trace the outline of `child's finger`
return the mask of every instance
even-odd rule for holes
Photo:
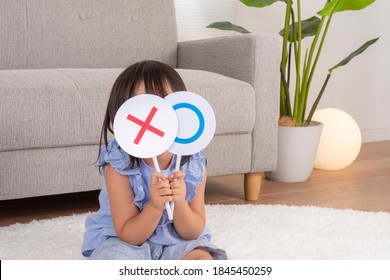
[[[166,188],[170,189],[171,187],[168,180],[166,179],[164,180],[160,180],[157,182],[155,184],[157,188],[157,189],[161,189]]]
[[[151,184],[155,184],[160,181],[165,181],[166,179],[163,173],[159,172],[156,171],[151,174]]]
[[[174,173],[169,175],[169,181],[171,181],[171,182],[175,180],[175,179],[178,180],[184,179],[185,175],[185,172],[181,170],[175,172]]]
[[[157,189],[156,192],[158,195],[163,196],[168,195],[172,195],[172,190],[169,185],[170,184],[160,184]]]
[[[174,181],[170,183],[170,188],[173,189],[177,189],[184,188],[185,186],[182,181]]]

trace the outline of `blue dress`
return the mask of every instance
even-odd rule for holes
[[[130,156],[120,148],[115,139],[108,143],[108,147],[102,146],[98,162],[101,165],[109,164],[114,167],[117,172],[129,177],[131,187],[134,194],[134,203],[141,212],[150,199],[149,188],[151,174],[155,171],[142,160],[140,160],[140,164],[137,168],[130,169]],[[112,219],[107,189],[105,181],[105,166],[102,169],[102,186],[99,198],[100,209],[96,212],[87,217],[85,224],[86,229],[82,246],[82,254],[85,256],[90,256],[92,251],[104,241],[111,237],[117,237]],[[186,201],[189,202],[195,197],[197,186],[202,183],[206,160],[202,152],[190,156],[189,161],[180,168],[185,172],[186,194]],[[163,245],[174,245],[184,241],[176,232],[173,225],[173,221],[170,221],[165,210],[156,229],[148,240],[156,244]],[[174,171],[176,159],[175,154],[167,170],[160,170],[166,177]],[[199,238],[211,241],[211,232],[206,226],[203,232]]]

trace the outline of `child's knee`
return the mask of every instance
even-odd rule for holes
[[[209,251],[205,248],[198,247],[191,251],[185,256],[184,256],[183,260],[213,260],[213,259]]]

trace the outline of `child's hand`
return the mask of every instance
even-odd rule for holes
[[[175,206],[181,206],[179,205],[186,201],[185,199],[186,197],[186,185],[184,180],[185,176],[185,172],[181,170],[169,175],[170,188],[171,186],[173,201],[175,202]]]
[[[162,173],[157,172],[153,172],[151,176],[150,195],[150,201],[154,207],[160,210],[164,210],[165,208],[165,203],[172,201],[172,189],[171,191],[169,182]]]

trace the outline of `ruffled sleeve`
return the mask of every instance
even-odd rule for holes
[[[114,167],[117,172],[124,175],[131,175],[135,174],[136,170],[130,168],[130,155],[123,151],[115,139],[113,139],[110,143],[109,141],[107,148],[104,144],[101,148],[98,163],[101,166],[105,166],[103,165],[109,164]]]
[[[202,152],[198,152],[198,153],[191,155],[189,160],[188,162],[183,169],[186,173],[185,178],[187,189],[186,199],[188,203],[189,202],[196,196],[196,190],[203,180],[206,162],[206,158]]]
[[[109,141],[107,148],[104,144],[101,148],[98,163],[100,166],[104,166],[108,164],[112,165],[118,173],[129,176],[130,184],[134,194],[134,199],[133,203],[141,210],[142,210],[146,202],[147,197],[145,191],[146,187],[142,179],[139,167],[135,167],[131,168],[131,156],[122,149],[114,138],[110,143]]]

